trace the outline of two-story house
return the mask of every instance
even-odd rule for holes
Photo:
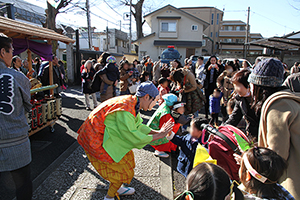
[[[217,53],[218,51],[219,35],[219,31],[221,27],[221,23],[223,20],[224,12],[220,10],[215,7],[209,7],[206,6],[202,7],[186,7],[180,8],[180,9],[201,19],[207,22],[209,22],[209,26],[204,31],[203,45],[202,52],[203,55],[212,55]]]
[[[226,55],[226,54],[231,55],[243,55],[244,51],[244,47],[246,36],[246,23],[240,20],[224,20],[222,22],[219,38],[220,43],[219,44],[219,50],[220,50],[219,54]],[[263,48],[261,47],[254,46],[250,46],[248,50],[248,54],[257,55],[262,54],[263,52]],[[259,33],[251,33],[247,36],[249,37],[248,42],[249,42],[263,38],[261,34]]]
[[[138,46],[138,53],[140,60],[143,56],[148,55],[154,60],[158,60],[158,58],[165,49],[170,45],[175,46],[175,50],[176,48],[184,59],[192,55],[202,55],[202,48],[203,32],[209,25],[209,23],[197,17],[186,12],[171,5],[166,6],[161,8],[144,16],[145,21],[151,28],[151,34],[148,35],[133,42]]]

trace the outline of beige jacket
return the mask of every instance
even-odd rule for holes
[[[186,75],[186,83],[190,83],[192,86],[191,88],[187,89],[186,90],[184,86],[184,89],[183,87],[184,93],[188,93],[193,91],[197,89],[197,84],[196,79],[193,73],[191,72],[189,71],[191,70],[186,69],[182,69],[182,72],[185,77]]]
[[[231,81],[231,77],[238,71],[235,71],[229,74],[226,70],[221,74],[220,75],[217,79],[217,87],[219,88],[223,87],[224,89],[222,101],[222,105],[224,103],[224,99],[225,97],[227,101],[229,97],[234,89],[234,87]]]
[[[286,90],[286,91],[277,92],[270,96],[265,102],[262,108],[259,131],[258,141],[258,145],[264,147],[268,147],[276,152],[285,159],[287,160],[288,164],[287,170],[281,178],[279,183],[293,195],[295,199],[300,199],[300,93],[292,93]]]

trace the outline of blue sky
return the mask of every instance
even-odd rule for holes
[[[291,5],[300,8],[300,0],[254,0],[248,1],[238,0],[212,0],[208,1],[198,0],[188,0],[184,1],[180,0],[145,0],[145,4],[148,5],[153,1],[156,3],[152,3],[151,7],[157,9],[157,5],[160,7],[169,4],[171,4],[176,7],[214,6],[221,10],[225,9],[223,20],[235,20],[239,19],[246,22],[247,16],[247,8],[249,5],[251,10],[250,17],[250,24],[251,26],[250,31],[253,33],[261,33],[264,37],[279,36],[295,31],[300,31],[300,11],[293,8]],[[111,28],[119,28],[119,21],[122,20],[122,28],[124,31],[128,31],[128,21],[124,21],[121,16],[124,12],[128,12],[129,8],[125,6],[118,6],[116,2],[113,4],[109,3],[120,15],[115,12],[102,0],[90,0],[92,15],[91,14],[92,26],[95,26],[100,31],[104,30],[107,24]],[[86,26],[86,19],[84,13],[72,12],[74,13],[60,14],[58,15],[57,20],[62,23],[73,25],[75,27]],[[36,4],[42,7],[46,7],[46,0],[25,0],[29,2]],[[145,24],[144,29],[145,34],[150,33],[150,28]],[[108,22],[95,15],[98,15],[108,20]],[[133,31],[135,30],[135,26],[133,23]],[[111,0],[106,0],[106,2],[111,2]],[[80,1],[84,2],[86,1],[82,0]],[[137,0],[133,0],[134,3]]]

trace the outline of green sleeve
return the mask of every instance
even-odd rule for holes
[[[104,135],[103,146],[107,153],[112,157],[115,162],[119,162],[125,155],[127,153],[134,148],[140,149],[152,141],[153,137],[152,135],[147,135],[150,133],[151,129],[142,123],[142,120],[139,114],[135,118],[131,113],[124,111],[120,111],[112,113],[106,116],[104,123],[106,126]]]

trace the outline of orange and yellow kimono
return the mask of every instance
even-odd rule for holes
[[[151,128],[143,124],[139,112],[139,102],[138,97],[130,95],[126,95],[113,98],[106,101],[101,104],[93,111],[82,125],[78,131],[78,142],[84,149],[89,159],[94,167],[103,178],[111,182],[108,193],[109,196],[115,196],[123,183],[130,183],[134,175],[134,171],[133,170],[135,166],[134,155],[132,151],[133,148],[142,148],[147,144],[152,141],[153,137],[147,134],[151,133]]]

